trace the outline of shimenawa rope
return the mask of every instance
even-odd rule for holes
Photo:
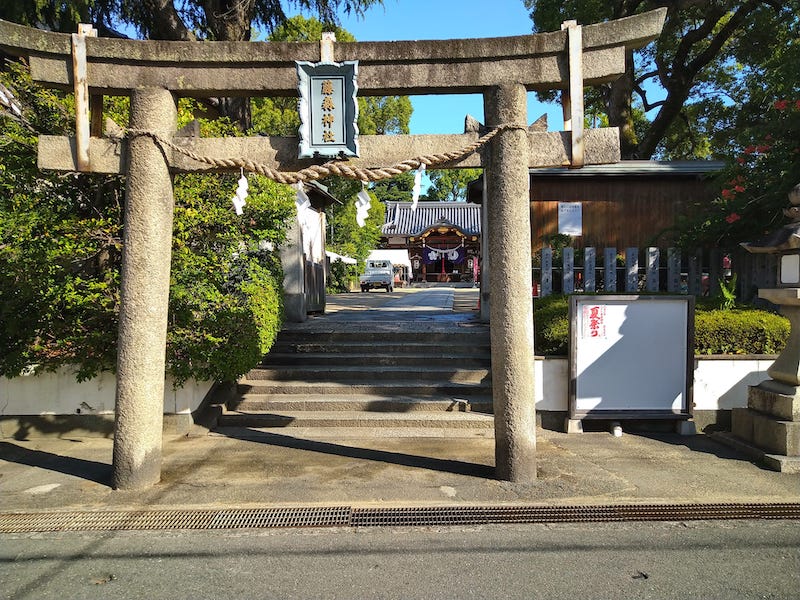
[[[152,131],[132,128],[125,130],[128,137],[149,137],[163,148],[169,148],[193,160],[219,168],[238,168],[263,175],[279,183],[288,184],[319,179],[329,176],[339,176],[362,181],[376,182],[402,173],[417,169],[423,164],[428,168],[458,160],[477,151],[501,131],[515,129],[528,130],[523,125],[511,124],[502,124],[489,131],[474,142],[457,151],[431,155],[426,155],[406,160],[391,166],[371,169],[349,165],[344,162],[331,161],[320,165],[312,165],[295,172],[278,171],[264,164],[242,158],[225,158],[219,159],[201,155],[176,144]]]

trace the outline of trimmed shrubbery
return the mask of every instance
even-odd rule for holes
[[[790,325],[788,319],[774,313],[745,306],[737,306],[732,309],[719,309],[706,302],[698,302],[695,312],[695,354],[702,355],[733,354],[777,354],[783,349],[790,334]],[[535,352],[539,355],[552,356],[567,355],[569,340],[569,297],[561,295],[534,299]]]
[[[123,237],[124,178],[93,174],[60,174],[37,169],[37,132],[70,136],[74,122],[69,97],[35,87],[23,65],[10,62],[8,71],[0,73],[0,81],[20,101],[23,116],[17,120],[0,110],[0,349],[0,376],[14,378],[22,372],[46,372],[71,367],[80,382],[115,369]],[[259,363],[280,330],[282,317],[282,272],[278,252],[266,249],[278,247],[295,212],[295,190],[251,173],[245,214],[237,216],[230,203],[241,173],[225,174],[177,174],[174,183],[174,211],[166,359],[168,372],[179,386],[187,380],[234,380]],[[221,119],[214,121],[201,120],[201,135],[212,137],[243,135],[231,122]],[[127,98],[106,97],[105,113],[120,123],[127,123]],[[181,98],[178,108],[179,127],[194,119],[196,103]]]
[[[707,311],[697,308],[695,318],[695,354],[777,354],[783,349],[790,333],[789,319],[770,312],[750,308],[738,307],[730,310],[719,309]]]
[[[569,331],[569,300],[567,295],[555,295],[534,299],[534,347],[536,355],[555,356],[568,355]]]

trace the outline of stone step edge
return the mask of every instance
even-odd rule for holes
[[[386,396],[411,396],[424,397],[436,399],[445,396],[471,397],[476,396],[487,396],[492,393],[491,387],[474,385],[453,385],[449,386],[425,385],[414,385],[392,386],[385,383],[373,385],[314,384],[288,385],[277,383],[264,382],[256,385],[239,385],[236,390],[236,397],[272,396],[296,399],[298,396],[343,395],[351,395],[355,397],[359,397],[364,394]]]
[[[265,369],[250,372],[239,382],[244,384],[277,382],[281,383],[288,382],[325,383],[380,384],[396,382],[416,382],[434,384],[458,384],[491,385],[491,374],[486,370],[468,370],[441,372],[434,372],[426,370],[389,370],[382,372],[366,369],[339,370],[328,368],[315,368],[311,366],[306,368],[285,369],[281,368]]]
[[[458,412],[444,413],[367,413],[356,411],[318,411],[312,412],[296,411],[248,412],[224,410],[218,420],[218,426],[247,424],[251,426],[290,427],[374,427],[411,427],[428,428],[432,427],[455,428],[494,428],[494,416],[478,413],[462,413]]]
[[[308,328],[284,328],[278,334],[277,341],[292,340],[308,340],[323,339],[327,340],[350,339],[363,339],[364,336],[379,337],[383,339],[409,341],[416,344],[430,344],[430,340],[437,340],[445,338],[458,342],[464,339],[475,338],[488,339],[490,335],[490,325],[474,325],[469,327],[459,326],[438,326],[430,322],[419,324],[415,327],[408,327],[402,324],[403,330],[398,330],[398,326],[384,327],[365,327],[364,322],[358,323],[342,323],[338,324],[338,329],[332,322],[320,329]],[[426,333],[426,338],[420,338],[419,333]]]
[[[440,374],[447,375],[464,373],[468,374],[477,373],[492,372],[490,367],[461,368],[452,366],[420,366],[410,370],[407,366],[361,365],[311,364],[301,364],[299,365],[260,365],[250,370],[250,373],[277,371],[294,372],[301,372],[313,369],[317,371],[327,371],[339,373],[352,373],[365,372],[374,373],[379,376],[384,373],[396,373],[413,375],[420,372],[424,372],[434,375]]]
[[[491,353],[478,351],[467,353],[452,353],[439,351],[432,353],[406,353],[388,352],[384,353],[378,352],[374,348],[365,348],[364,352],[276,352],[271,349],[264,359],[272,358],[279,359],[295,359],[299,357],[310,360],[329,360],[333,358],[341,360],[347,359],[358,360],[402,360],[406,361],[415,360],[443,360],[451,361],[460,360],[491,361]]]
[[[225,437],[265,442],[295,439],[310,441],[319,440],[360,440],[385,438],[456,439],[494,439],[494,430],[461,428],[457,429],[441,428],[415,428],[411,427],[395,428],[331,427],[318,428],[312,427],[277,428],[255,427],[221,426],[208,433],[210,436]]]
[[[262,416],[282,418],[323,419],[331,418],[358,419],[368,421],[381,421],[391,419],[402,421],[422,420],[447,422],[452,420],[463,421],[482,421],[493,422],[493,416],[483,413],[461,412],[439,412],[425,413],[421,418],[418,414],[402,412],[387,412],[337,411],[315,411],[311,412],[301,411],[289,411],[251,412],[225,409],[221,416]]]
[[[357,390],[361,388],[378,388],[390,390],[407,388],[414,389],[438,389],[445,388],[460,392],[468,393],[483,391],[487,394],[491,393],[491,382],[445,382],[433,380],[423,380],[418,383],[399,380],[378,380],[373,381],[355,380],[319,381],[295,380],[278,380],[242,378],[237,382],[239,387],[248,386],[252,388],[276,387],[301,389],[325,386],[342,390]],[[321,393],[336,393],[334,392],[318,392]],[[444,393],[454,393],[449,391]]]
[[[800,457],[793,457],[771,453],[760,448],[751,443],[736,436],[730,432],[724,431],[719,431],[708,434],[712,439],[741,453],[754,462],[759,462],[768,468],[774,471],[793,474],[800,474]]]
[[[230,402],[228,406],[231,410],[250,411],[290,410],[295,411],[351,411],[355,410],[367,412],[385,413],[390,412],[413,412],[417,413],[436,412],[458,412],[465,413],[476,412],[486,414],[491,413],[493,408],[492,399],[485,397],[481,399],[428,398],[422,397],[407,399],[377,397],[368,399],[350,396],[310,398],[296,397],[284,394],[264,396],[248,394]]]
[[[395,395],[373,394],[362,394],[354,395],[345,393],[341,394],[309,394],[303,397],[310,402],[335,402],[346,401],[369,402],[382,402],[391,401],[405,403],[421,402],[480,403],[491,403],[493,399],[490,389],[487,394],[442,394],[438,396],[406,394]],[[285,400],[287,394],[244,394],[239,396],[242,400],[246,399],[261,400]]]

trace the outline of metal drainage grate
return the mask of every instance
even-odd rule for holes
[[[321,507],[208,510],[118,511],[33,513],[0,513],[0,533],[52,532],[65,531],[172,530],[207,530],[263,528],[420,526],[476,525],[489,524],[647,521],[729,520],[740,519],[800,519],[800,503],[736,503],[728,504],[566,506],[453,506],[390,508],[354,508],[346,506]]]
[[[353,526],[408,526],[473,525],[499,523],[611,522],[616,521],[665,521],[751,519],[800,519],[800,504],[691,504],[683,505],[537,506],[493,506],[354,509],[351,521]]]
[[[8,533],[66,531],[160,530],[190,529],[197,530],[290,527],[332,527],[349,525],[351,511],[350,507],[323,507],[319,508],[283,508],[215,510],[117,511],[37,513],[14,513],[0,514],[0,532]]]

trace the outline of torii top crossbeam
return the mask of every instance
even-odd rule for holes
[[[336,61],[359,60],[359,94],[371,96],[378,95],[479,93],[486,87],[510,82],[524,84],[528,90],[566,89],[569,79],[567,31],[509,37],[426,41],[336,43]],[[169,42],[92,38],[85,41],[91,91],[101,94],[126,94],[135,87],[162,87],[186,96],[297,96],[295,61],[320,61],[319,43],[271,42]],[[620,77],[625,68],[625,50],[643,46],[657,37],[663,25],[666,8],[630,17],[583,27],[583,78],[586,85],[594,85]],[[0,47],[9,52],[29,56],[34,79],[49,86],[72,87],[72,49],[69,35],[47,32],[0,21]]]
[[[563,89],[573,100],[568,132],[529,131],[528,168],[619,162],[618,131],[614,128],[583,130],[582,87],[612,80],[624,73],[626,50],[643,46],[659,35],[666,15],[666,8],[618,20],[576,28],[572,26],[557,32],[512,37],[437,41],[336,43],[335,60],[359,60],[358,95],[472,93],[507,83],[521,84],[528,90]],[[39,166],[47,169],[109,173],[124,173],[127,145],[100,137],[100,110],[92,111],[94,119],[89,137],[89,106],[92,100],[99,108],[101,95],[129,95],[134,88],[159,87],[183,96],[289,96],[298,94],[295,61],[320,61],[322,48],[318,43],[269,42],[173,42],[126,40],[51,33],[0,21],[0,47],[8,52],[29,57],[33,79],[50,87],[76,90],[76,99],[81,96],[80,70],[74,64],[77,40],[83,57],[83,103],[76,102],[76,139],[41,135],[39,147]],[[174,138],[174,144],[200,155],[235,156],[265,164],[278,171],[297,171],[313,161],[298,159],[296,137],[210,139]],[[380,167],[423,154],[446,152],[475,143],[478,133],[446,135],[360,136],[361,158],[351,158],[347,163],[359,167]],[[171,152],[168,157],[172,172],[223,170]],[[441,166],[449,168],[481,167],[481,157],[473,154]]]

